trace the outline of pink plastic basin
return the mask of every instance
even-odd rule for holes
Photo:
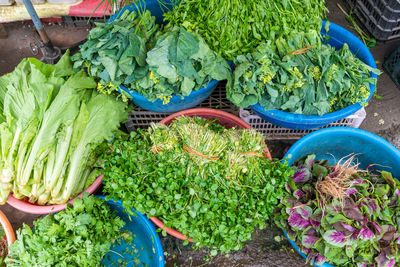
[[[32,204],[26,199],[18,199],[13,197],[12,192],[8,198],[7,203],[17,209],[24,212],[32,214],[47,214],[60,211],[65,209],[67,204],[45,205]],[[87,188],[84,192],[86,192],[89,194],[93,194],[100,186],[102,182],[103,175],[99,175],[101,176],[97,177],[93,184]],[[82,198],[83,192],[77,196],[73,199],[67,202],[73,204],[74,199],[78,198]]]
[[[229,113],[222,111],[214,109],[206,108],[195,108],[178,112],[171,115],[167,117],[160,121],[161,124],[169,125],[175,118],[182,116],[197,116],[202,117],[208,119],[218,119],[217,123],[226,127],[227,128],[231,128],[235,127],[239,129],[251,129],[250,125],[238,117]],[[150,220],[156,225],[160,228],[165,231],[169,234],[179,239],[184,240],[188,239],[189,243],[194,241],[176,230],[165,227],[162,221],[155,217],[151,217]],[[264,151],[267,158],[271,160],[272,159],[269,151],[267,147],[265,147]]]

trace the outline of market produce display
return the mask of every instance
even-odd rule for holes
[[[234,61],[236,66],[232,83],[228,83],[227,90],[227,98],[239,107],[248,107],[258,103],[267,110],[281,110],[296,114],[309,115],[321,115],[342,109],[354,103],[363,103],[370,95],[370,83],[376,85],[377,79],[370,77],[370,72],[380,74],[379,70],[372,68],[353,55],[346,43],[339,51],[327,44],[321,43],[320,38],[316,31],[310,31],[306,33],[293,33],[287,36],[287,39],[279,38],[274,42],[268,41],[257,47],[253,53],[236,57]]]
[[[246,130],[226,129],[215,122],[198,117],[187,117],[183,116],[176,119],[168,126],[161,124],[155,124],[147,131],[132,132],[129,138],[121,136],[117,137],[109,145],[109,151],[102,156],[104,191],[108,193],[107,199],[119,199],[128,212],[134,207],[138,211],[146,214],[150,217],[155,216],[164,222],[166,227],[175,229],[192,239],[196,247],[209,247],[213,256],[220,252],[227,252],[240,249],[245,241],[250,239],[255,228],[264,228],[267,220],[283,195],[285,183],[293,173],[290,168],[276,160],[268,160],[263,153],[265,146],[262,135],[254,130]]]
[[[207,44],[226,59],[231,61],[236,56],[252,52],[259,44],[267,40],[273,41],[280,37],[285,38],[293,32],[307,32],[311,30],[319,31],[322,24],[322,18],[327,10],[325,6],[325,1],[321,0],[309,0],[299,1],[289,0],[285,1],[245,0],[226,0],[222,1],[212,0],[182,0],[180,1],[170,1],[174,4],[172,10],[164,14],[165,20],[169,25],[185,27],[189,31],[197,32],[200,36],[204,38]],[[165,7],[168,1],[163,0],[159,0]]]
[[[125,11],[121,16],[110,23],[97,23],[95,28],[90,31],[87,42],[80,46],[80,52],[74,55],[72,58],[75,70],[86,68],[89,75],[100,79],[96,88],[101,92],[109,94],[116,90],[119,85],[123,84],[127,85],[141,78],[145,77],[148,71],[148,67],[146,61],[147,50],[154,45],[154,37],[157,32],[159,27],[155,22],[155,17],[151,16],[150,10],[141,13]],[[126,99],[126,96],[122,95]]]
[[[155,46],[148,52],[146,61],[148,65],[149,71],[143,78],[131,83],[131,88],[148,99],[153,102],[159,99],[163,99],[167,103],[173,93],[182,97],[190,95],[191,92],[207,86],[212,79],[219,80],[226,80],[231,78],[231,69],[225,60],[220,56],[210,49],[203,39],[196,34],[187,31],[181,27],[175,27],[171,29],[167,29],[165,33],[156,37],[157,42]]]
[[[177,27],[160,30],[149,10],[129,13],[127,9],[118,19],[106,24],[98,24],[89,34],[87,42],[81,46],[80,53],[73,56],[75,70],[87,68],[89,75],[100,79],[97,89],[101,92],[107,94],[114,93],[120,85],[124,85],[144,96],[150,101],[154,102],[158,99],[162,99],[165,104],[169,102],[171,95],[175,94],[182,97],[187,96],[194,90],[207,86],[212,79],[219,80],[225,80],[231,78],[231,71],[226,61],[220,56],[210,49],[201,37],[182,28]],[[120,90],[125,101],[130,97],[124,90]]]
[[[21,61],[14,71],[0,78],[0,123],[1,147],[0,202],[5,203],[11,191],[16,198],[29,198],[30,202],[42,205],[64,203],[80,193],[94,181],[98,172],[92,168],[96,160],[96,154],[101,152],[99,145],[105,140],[109,139],[118,128],[121,122],[127,117],[126,104],[110,96],[100,94],[93,90],[96,86],[95,82],[82,71],[74,73],[68,51],[56,65],[45,64],[34,58],[28,58]]]
[[[343,159],[333,166],[329,166],[329,162],[325,160],[315,160],[315,155],[310,155],[294,163],[295,174],[287,185],[288,194],[283,198],[279,206],[280,212],[275,213],[275,220],[279,226],[286,230],[289,238],[293,240],[307,256],[308,261],[320,264],[326,262],[339,266],[394,266],[399,263],[400,259],[398,255],[399,227],[399,206],[400,184],[389,172],[374,173],[364,170],[360,170],[354,160],[354,156]]]
[[[126,240],[129,242],[132,238],[131,233],[121,230],[125,223],[114,213],[104,201],[98,198],[84,194],[83,199],[75,199],[73,206],[68,205],[66,209],[60,212],[48,215],[35,221],[33,231],[27,224],[17,231],[17,240],[9,248],[9,253],[6,259],[7,266],[90,266],[96,267],[101,265],[101,261],[113,245],[120,240]]]

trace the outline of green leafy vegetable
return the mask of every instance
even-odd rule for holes
[[[89,75],[100,78],[97,89],[101,92],[109,94],[116,91],[119,85],[123,84],[127,85],[139,79],[144,77],[148,69],[146,62],[146,55],[149,48],[154,45],[154,36],[159,27],[155,22],[155,17],[151,16],[150,11],[129,13],[129,11],[125,11],[121,16],[110,23],[96,24],[95,28],[91,30],[88,36],[88,41],[80,47],[80,52],[72,57],[74,69],[80,69],[87,68]]]
[[[47,65],[33,58],[25,59],[18,65],[14,71],[0,78],[0,90],[5,92],[2,102],[3,115],[5,119],[0,125],[1,154],[0,161],[0,202],[5,203],[11,191],[18,198],[28,198],[32,202],[42,204],[64,203],[84,190],[87,186],[88,176],[92,179],[97,171],[92,171],[96,156],[100,151],[99,146],[103,141],[112,137],[112,133],[118,129],[120,122],[126,118],[126,104],[119,101],[110,96],[102,95],[91,90],[97,86],[93,79],[87,76],[83,70],[74,73],[68,51],[57,65]]]
[[[76,199],[73,206],[68,205],[66,209],[60,212],[54,214],[50,214],[43,218],[39,219],[34,222],[35,229],[33,231],[29,226],[25,225],[17,231],[17,239],[9,248],[9,253],[6,260],[7,266],[92,266],[94,267],[101,266],[101,261],[114,243],[122,238],[127,239],[130,234],[120,230],[125,224],[109,207],[104,201],[93,196],[87,196],[86,193],[82,199]]]
[[[182,28],[176,27],[167,31],[162,35],[156,37],[157,42],[154,48],[148,52],[146,61],[148,65],[149,70],[143,78],[131,83],[131,88],[147,98],[149,100],[154,102],[159,98],[167,102],[173,93],[182,97],[187,96],[192,92],[206,86],[212,79],[219,80],[231,79],[231,71],[229,66],[223,58],[211,50],[201,37],[194,33],[189,32]]]
[[[379,70],[371,68],[353,55],[346,43],[339,51],[327,44],[322,44],[316,32],[309,31],[308,33],[293,33],[286,39],[278,38],[275,43],[269,41],[260,45],[252,54],[242,55],[235,58],[234,62],[236,66],[232,83],[228,83],[227,90],[227,98],[239,107],[247,107],[258,103],[267,110],[277,109],[297,114],[310,115],[321,115],[342,109],[357,102],[365,104],[370,94],[369,88],[370,84],[376,85],[377,79],[369,77],[371,72],[380,74]],[[299,51],[297,47],[304,47]]]
[[[253,0],[252,1],[242,0],[226,0],[222,1],[212,0],[183,0],[175,2],[172,10],[163,15],[170,26],[183,26],[189,31],[195,32],[202,36],[210,47],[226,59],[231,60],[236,56],[252,52],[259,44],[265,40],[273,41],[280,37],[284,38],[294,32],[304,32],[310,30],[320,31],[324,14],[327,10],[325,6],[325,1],[319,0],[293,1],[295,0],[277,1]],[[158,0],[162,4],[167,4],[162,0]]]
[[[102,156],[104,177],[104,190],[109,194],[107,198],[120,199],[127,212],[133,207],[140,212],[145,213],[150,217],[155,216],[164,222],[166,227],[173,228],[192,239],[196,247],[208,247],[212,249],[211,255],[221,252],[227,252],[240,249],[245,241],[250,239],[255,227],[264,228],[268,218],[274,210],[284,191],[284,184],[293,173],[287,166],[276,160],[271,161],[263,156],[264,143],[262,135],[253,130],[226,129],[212,121],[197,117],[180,117],[167,126],[155,123],[148,131],[132,132],[129,139],[119,137],[109,144],[110,151]]]

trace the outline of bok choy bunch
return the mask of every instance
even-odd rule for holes
[[[74,72],[68,51],[57,65],[45,64],[33,58],[28,58],[21,61],[14,71],[0,78],[0,138],[1,142],[0,167],[0,203],[4,203],[11,191],[16,198],[29,198],[29,202],[37,202],[42,205],[64,203],[84,190],[94,179],[96,174],[92,167],[95,162],[96,149],[104,140],[112,137],[112,133],[118,128],[121,121],[125,119],[126,104],[118,102],[110,96],[98,94],[92,89],[96,87],[95,81],[86,75],[84,71]]]

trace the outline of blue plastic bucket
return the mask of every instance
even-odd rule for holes
[[[333,127],[319,130],[309,134],[298,141],[289,149],[284,158],[288,160],[289,166],[299,159],[310,154],[315,154],[317,160],[327,159],[331,165],[335,164],[338,160],[353,153],[356,159],[360,164],[359,168],[364,169],[373,164],[380,164],[369,167],[369,170],[384,170],[392,173],[393,177],[400,178],[400,151],[384,139],[372,133],[359,129],[347,127]],[[289,241],[295,250],[304,258],[306,258],[305,254],[301,252],[294,242],[288,238]],[[330,267],[334,266],[326,263],[322,265],[313,265],[316,266]],[[287,232],[284,231],[287,238]]]
[[[129,94],[134,104],[144,109],[155,112],[170,113],[174,113],[183,110],[195,107],[204,101],[208,97],[209,97],[214,90],[218,84],[218,80],[211,80],[207,86],[203,87],[196,91],[192,91],[190,95],[183,97],[173,94],[168,104],[163,104],[163,100],[158,99],[154,102],[150,101],[142,95],[133,90],[121,85],[119,88],[120,93],[121,90]],[[141,1],[142,6],[151,12],[152,15],[156,17],[156,21],[159,25],[163,23],[163,11],[167,11],[167,9],[172,7],[171,0],[164,1],[168,4],[164,7],[161,7],[157,0],[147,0],[143,6],[144,1]],[[112,16],[108,22],[112,22],[121,15],[127,10],[131,12],[137,10],[137,7],[133,3]]]
[[[146,216],[138,212],[134,211],[136,215],[132,216],[125,213],[121,201],[115,202],[111,200],[106,202],[110,207],[110,209],[116,211],[118,216],[127,224],[122,229],[131,231],[134,237],[132,245],[128,245],[124,241],[111,247],[111,251],[107,254],[105,256],[102,262],[105,266],[113,266],[112,262],[116,264],[119,259],[124,260],[129,263],[125,266],[145,266],[143,265],[154,267],[164,267],[164,257],[162,245],[157,233],[153,225]],[[134,258],[138,258],[142,264],[135,265]],[[138,250],[138,252],[132,255],[130,253],[134,248]],[[106,198],[103,196],[95,196],[104,199]],[[126,253],[127,247],[129,252]],[[124,257],[122,259],[120,255]]]
[[[321,127],[335,121],[340,120],[348,116],[353,114],[362,108],[361,103],[356,103],[338,111],[325,114],[322,116],[312,115],[308,116],[290,113],[279,110],[270,110],[266,111],[264,107],[259,104],[254,105],[249,107],[258,115],[265,120],[285,128],[297,129],[301,130],[306,129],[311,129]],[[324,36],[330,36],[329,40],[326,42],[337,49],[340,49],[344,43],[347,43],[352,53],[362,61],[371,67],[376,68],[376,64],[374,59],[368,48],[364,44],[363,42],[350,32],[342,27],[330,22],[328,34],[325,30],[326,21],[324,21],[322,27],[321,34]],[[368,98],[365,102],[368,102],[372,96],[375,90],[375,86],[370,83],[370,94]],[[377,77],[377,75],[371,72],[371,77]]]

